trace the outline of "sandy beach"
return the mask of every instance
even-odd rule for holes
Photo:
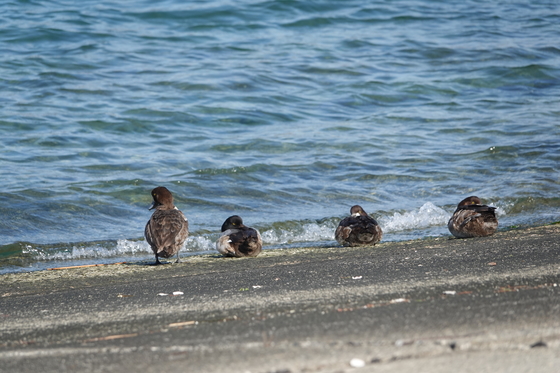
[[[384,243],[364,248],[310,248],[266,250],[257,258],[243,259],[222,258],[218,255],[203,255],[185,258],[183,263],[154,266],[144,262],[0,275],[0,372],[284,372],[554,372],[560,367],[560,224],[546,226],[499,232],[491,237],[461,240],[446,238]]]

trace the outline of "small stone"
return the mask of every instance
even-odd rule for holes
[[[365,366],[365,362],[363,360],[356,358],[355,358],[350,361],[350,366],[356,368],[361,368]]]

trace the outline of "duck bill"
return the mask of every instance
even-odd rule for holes
[[[151,210],[157,207],[156,204],[156,202],[154,201],[149,208],[149,210]]]

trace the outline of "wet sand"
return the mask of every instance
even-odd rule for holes
[[[266,250],[257,258],[237,259],[206,255],[185,258],[183,263],[154,266],[144,262],[5,275],[0,276],[0,372],[128,372],[319,372],[557,372],[560,365],[560,224],[498,233],[492,237],[460,240],[444,238],[380,244],[365,248],[313,248]]]

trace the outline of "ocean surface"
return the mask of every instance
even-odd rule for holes
[[[385,242],[450,235],[445,224],[459,201],[472,194],[497,207],[501,230],[560,221],[560,1],[397,0],[393,1],[302,1],[260,0],[212,1],[7,0],[0,7],[0,274],[72,265],[154,260],[142,232],[150,216],[151,188],[162,185],[173,191],[176,206],[188,216],[191,233],[182,256],[213,252],[222,222],[233,213],[242,216],[247,225],[260,229],[266,248],[335,245],[334,230],[353,204],[359,204],[381,223]]]

